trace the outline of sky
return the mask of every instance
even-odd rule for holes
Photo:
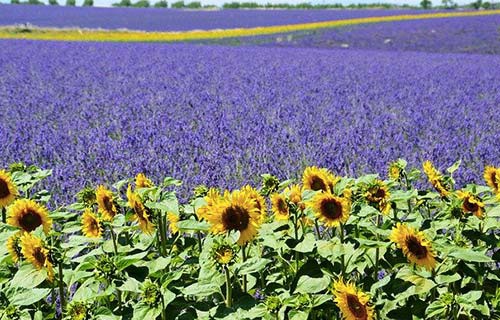
[[[401,4],[419,5],[420,0],[327,0],[322,0],[252,0],[183,0],[187,3],[193,1],[199,1],[203,4],[217,5],[220,6],[226,2],[230,2],[234,1],[239,2],[255,2],[264,4],[267,3],[287,3],[294,4],[307,2],[315,4],[318,3],[341,3],[345,5],[356,3],[373,3],[377,2],[398,4],[403,5]],[[119,2],[119,0],[94,0],[94,6],[105,7],[110,7],[112,3]],[[460,5],[470,3],[474,0],[456,0],[455,2]],[[0,3],[10,3],[10,0],[0,0]],[[166,0],[169,4],[179,0]],[[442,3],[438,0],[431,1],[435,4]],[[149,0],[151,4],[156,2],[156,0]],[[65,0],[57,0],[61,3],[65,3]],[[42,0],[43,2],[47,3],[49,0]],[[81,0],[77,0],[77,4],[81,3]],[[132,2],[136,2],[135,0],[131,0]]]

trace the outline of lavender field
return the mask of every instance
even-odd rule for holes
[[[328,29],[287,35],[262,37],[251,39],[242,39],[243,43],[260,42],[270,46],[291,46],[305,48],[353,49],[395,51],[420,51],[442,53],[467,53],[500,54],[500,17],[496,16],[486,17],[465,17],[458,19],[442,19],[402,21],[369,25],[359,25],[337,29]]]
[[[0,25],[30,24],[42,27],[70,27],[116,29],[125,28],[131,30],[158,31],[181,31],[199,29],[239,28],[280,25],[366,17],[426,13],[430,11],[414,10],[187,10],[144,8],[90,8],[34,6],[12,6],[0,4]]]
[[[296,48],[235,47],[184,45],[2,41],[0,85],[0,105],[4,107],[0,123],[0,132],[5,141],[1,160],[3,167],[16,160],[55,169],[49,183],[56,188],[57,201],[63,201],[86,185],[143,172],[158,178],[167,174],[184,180],[184,194],[198,184],[234,187],[244,182],[257,182],[261,173],[271,173],[281,177],[293,177],[307,165],[327,166],[340,175],[384,171],[390,161],[403,157],[416,167],[425,159],[432,159],[439,167],[447,167],[460,158],[464,163],[456,177],[460,185],[479,179],[485,163],[498,163],[500,151],[497,147],[500,130],[498,112],[500,101],[500,56],[473,54],[439,54],[354,50],[349,51]]]

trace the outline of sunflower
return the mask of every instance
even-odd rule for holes
[[[276,220],[288,220],[289,218],[289,207],[283,194],[273,193],[275,194],[271,195],[272,210],[275,216]]]
[[[136,188],[148,188],[153,186],[153,184],[151,180],[146,177],[144,173],[138,173],[135,179],[135,184]]]
[[[220,193],[217,189],[213,188],[210,188],[207,193],[207,194],[204,198],[207,203],[207,204],[201,207],[196,210],[196,214],[199,220],[203,220],[206,216],[212,212],[218,202],[220,201],[221,197]]]
[[[21,228],[24,232],[29,232],[36,230],[39,226],[43,226],[43,231],[47,234],[50,230],[52,226],[52,221],[49,216],[48,210],[44,207],[36,203],[35,201],[27,199],[18,199],[10,206],[8,211],[9,217],[7,220],[7,223],[13,226]]]
[[[302,190],[300,186],[301,185],[295,184],[294,185],[288,186],[283,190],[284,194],[288,195],[289,200],[296,205],[300,205],[299,204],[302,200]]]
[[[500,168],[496,168],[492,166],[486,166],[484,174],[484,178],[487,184],[490,188],[492,188],[495,193],[499,193],[500,191]]]
[[[249,185],[245,185],[241,190],[247,194],[248,196],[254,200],[254,205],[259,212],[261,220],[260,223],[264,222],[267,216],[267,210],[265,201],[261,194],[255,189]]]
[[[82,231],[85,236],[89,238],[100,238],[102,235],[102,228],[98,218],[92,213],[91,209],[87,208],[84,212],[82,218]]]
[[[334,300],[339,308],[345,320],[374,320],[374,311],[373,306],[370,305],[370,297],[351,283],[344,283],[343,279],[341,278],[335,282],[333,288]]]
[[[169,223],[169,226],[170,232],[174,234],[179,232],[179,228],[176,224],[180,221],[180,217],[177,215],[173,213],[169,212],[168,214],[167,212],[167,219]]]
[[[364,195],[366,200],[371,204],[376,206],[383,214],[388,214],[391,208],[390,201],[389,203],[390,193],[388,188],[384,182],[378,179],[376,179],[373,184],[372,184],[367,187]]]
[[[13,202],[18,193],[17,187],[15,185],[12,181],[10,174],[8,172],[4,170],[0,170],[0,208],[8,206],[9,204]]]
[[[458,198],[462,200],[462,210],[465,212],[469,212],[473,213],[476,217],[481,218],[483,217],[485,204],[482,202],[480,198],[470,192],[466,191],[462,191],[460,189],[457,193]]]
[[[343,223],[348,220],[350,208],[348,200],[344,198],[333,195],[330,193],[326,192],[317,194],[307,203],[313,210],[317,219],[323,222],[326,226],[330,227],[334,227],[340,225],[338,224]]]
[[[424,267],[429,271],[433,269],[436,263],[430,241],[427,240],[423,232],[418,232],[414,229],[398,222],[396,227],[394,227],[390,236],[390,240],[396,243],[397,247],[402,249],[404,254],[411,262]]]
[[[138,223],[140,228],[144,233],[149,234],[153,233],[154,228],[153,224],[150,222],[148,213],[140,198],[136,193],[132,192],[132,188],[129,184],[127,191],[128,206],[133,210],[134,214],[134,218]]]
[[[104,186],[100,184],[96,191],[96,198],[98,206],[98,210],[101,214],[104,221],[112,221],[118,212],[113,199],[114,197],[113,193]]]
[[[229,264],[234,261],[236,257],[236,253],[234,249],[234,248],[229,245],[218,245],[213,251],[212,256],[216,263],[221,266],[225,266]]]
[[[231,193],[226,192],[222,198],[218,200],[213,209],[206,213],[205,219],[211,224],[210,232],[217,234],[233,231],[239,231],[240,235],[237,243],[241,245],[245,244],[254,238],[258,231],[261,220],[261,214],[257,208],[254,200],[250,195],[243,191],[236,190]]]
[[[423,163],[423,167],[424,171],[428,178],[430,182],[439,194],[443,197],[444,197],[448,196],[450,192],[449,191],[444,185],[444,181],[442,176],[440,172],[435,168],[431,162],[427,160]]]
[[[388,175],[389,179],[396,181],[400,179],[401,178],[402,170],[400,166],[399,167],[398,162],[391,162],[388,169]]]
[[[312,167],[307,167],[304,172],[303,177],[303,181],[304,189],[309,190],[317,191],[321,190],[326,192],[330,192],[333,188],[340,178],[334,176],[328,169],[324,168],[319,168],[314,166]]]
[[[41,239],[34,236],[29,233],[24,233],[20,239],[21,243],[21,251],[26,260],[32,263],[34,267],[38,270],[40,270],[45,267],[47,272],[48,280],[52,283],[54,276],[53,266],[49,256],[49,251],[44,247]]]
[[[7,245],[7,249],[11,256],[14,263],[17,263],[21,257],[21,252],[20,239],[22,234],[21,232],[17,232],[8,238]]]

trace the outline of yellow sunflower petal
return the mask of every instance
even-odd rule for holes
[[[317,219],[325,225],[329,227],[333,227],[337,226],[341,223],[346,222],[349,216],[350,208],[349,201],[345,198],[332,195],[331,193],[326,192],[317,194],[306,204],[312,208]]]
[[[289,207],[286,201],[286,198],[281,194],[276,193],[272,195],[271,194],[272,212],[274,213],[276,220],[285,220],[285,221],[289,219]]]
[[[25,259],[31,263],[38,270],[45,268],[47,272],[48,281],[52,282],[54,277],[54,272],[52,262],[50,261],[49,252],[43,245],[42,240],[33,235],[29,233],[24,233],[21,238],[21,251]]]
[[[87,208],[84,212],[82,218],[82,232],[86,237],[91,238],[100,238],[102,235],[102,227],[98,218],[92,213],[91,209]]]
[[[149,215],[143,203],[138,194],[132,192],[131,186],[129,184],[127,191],[128,206],[133,210],[134,214],[134,218],[138,223],[140,228],[144,233],[148,234],[152,234],[154,230],[154,226],[149,219]]]
[[[405,224],[398,223],[393,229],[389,239],[396,244],[398,248],[402,249],[403,253],[411,263],[424,267],[428,270],[431,270],[435,267],[436,263],[431,244],[426,238],[423,232],[418,232]]]
[[[344,282],[342,278],[334,283],[334,300],[341,311],[344,320],[374,320],[374,310],[370,304],[370,298],[367,294],[356,288],[354,284]]]
[[[40,226],[44,227],[43,230],[46,234],[52,229],[52,221],[49,216],[48,210],[43,206],[30,199],[18,199],[9,207],[7,223],[13,226],[20,228],[26,232],[32,232]]]
[[[98,210],[101,215],[104,221],[112,221],[118,212],[114,202],[114,197],[113,193],[104,186],[100,184],[96,191],[96,199],[98,206]]]
[[[13,202],[18,194],[18,191],[16,186],[12,181],[10,174],[6,171],[4,170],[0,170],[0,208],[5,207],[6,207]]]

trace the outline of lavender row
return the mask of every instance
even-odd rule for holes
[[[435,54],[403,52],[325,50],[292,48],[232,47],[186,45],[1,41],[0,62],[0,136],[2,140],[0,168],[18,160],[55,170],[47,184],[57,196],[56,201],[71,202],[70,196],[85,186],[127,177],[142,171],[156,179],[169,175],[184,180],[183,193],[199,184],[233,188],[247,182],[257,182],[259,173],[272,173],[281,178],[292,177],[307,165],[325,166],[342,175],[384,171],[388,162],[403,156],[413,166],[420,166],[423,160],[430,159],[441,169],[462,158],[463,164],[456,177],[460,185],[479,180],[485,164],[499,165],[500,106],[500,57],[487,55]]]
[[[500,54],[500,15],[485,16],[402,21],[364,25],[360,25],[341,28],[318,30],[310,32],[256,38],[252,39],[243,39],[244,44],[258,41],[270,46],[284,46],[347,49],[364,49],[394,51],[420,51],[445,53],[449,52],[464,53]]]
[[[291,24],[365,17],[404,14],[426,13],[430,11],[416,10],[278,10],[189,10],[142,8],[113,8],[34,6],[6,5],[0,5],[0,25],[10,25],[27,23],[43,27],[70,27],[116,29],[123,28],[134,30],[157,31],[181,31],[197,29],[238,28]]]

